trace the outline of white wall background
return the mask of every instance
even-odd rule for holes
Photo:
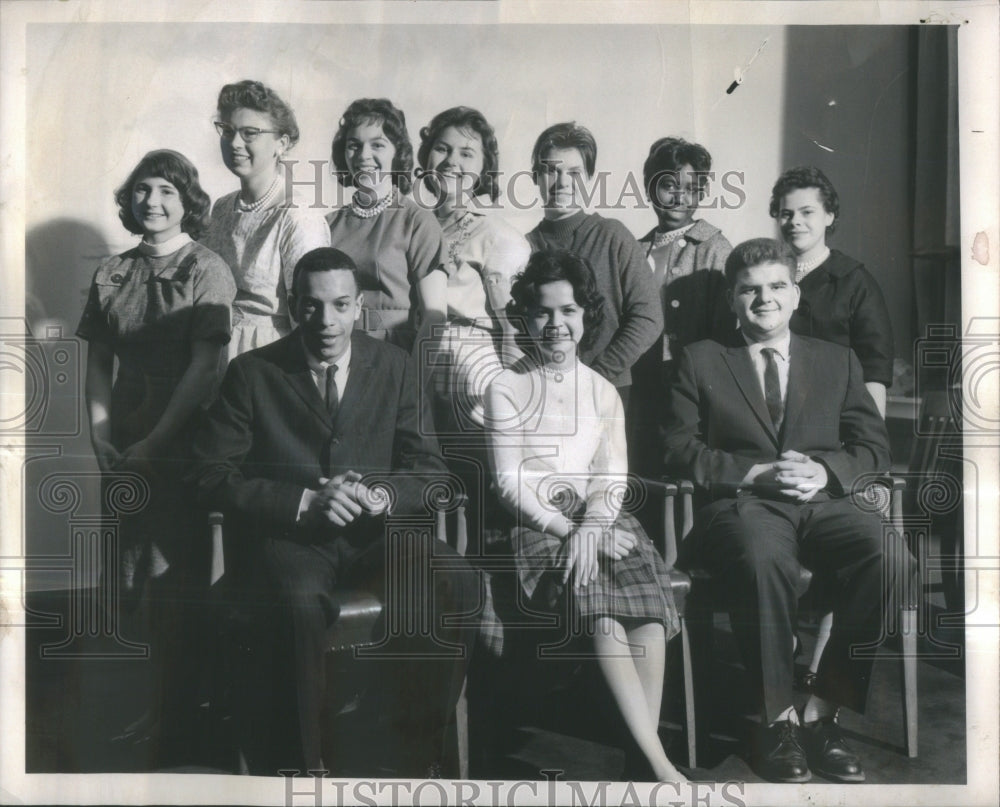
[[[530,169],[530,150],[538,133],[552,123],[573,119],[591,128],[598,142],[598,170],[609,172],[609,199],[614,203],[630,171],[639,176],[649,145],[658,137],[675,133],[705,144],[713,154],[717,172],[744,171],[748,201],[742,209],[705,211],[704,217],[721,226],[733,242],[774,231],[766,213],[766,195],[780,168],[784,33],[778,28],[717,26],[381,25],[159,24],[34,25],[29,28],[27,233],[61,219],[71,240],[58,246],[59,265],[40,265],[29,256],[29,307],[72,332],[96,261],[135,242],[118,221],[111,193],[150,148],[173,148],[193,159],[212,198],[238,187],[220,160],[212,121],[218,89],[226,82],[255,77],[272,87],[295,108],[302,136],[291,156],[301,161],[295,177],[306,181],[313,176],[308,160],[328,160],[330,141],[345,106],[359,96],[387,96],[404,110],[416,146],[420,128],[437,112],[459,103],[479,107],[495,127],[501,147],[501,169],[509,173]],[[629,196],[626,209],[610,211],[639,236],[655,224],[655,216]],[[744,61],[768,35],[771,41],[736,94],[725,95],[735,65]],[[509,221],[525,232],[541,218],[538,210],[508,211]],[[529,178],[522,178],[515,187],[518,202],[538,202]],[[52,281],[71,286],[76,293],[51,297]],[[337,190],[327,173],[324,201],[333,205]]]

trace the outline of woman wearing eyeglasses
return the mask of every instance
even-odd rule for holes
[[[336,178],[343,186],[355,189],[351,202],[329,216],[331,244],[351,256],[357,266],[359,283],[364,294],[362,317],[356,326],[376,338],[384,339],[411,351],[418,332],[429,337],[433,324],[445,322],[448,304],[447,289],[451,264],[444,264],[442,231],[434,214],[408,196],[412,186],[413,151],[403,112],[387,99],[361,98],[348,105],[332,142],[332,158]]]
[[[204,243],[226,260],[234,275],[238,290],[233,310],[233,329],[229,358],[271,342],[291,331],[292,325],[287,304],[294,266],[302,255],[315,248],[329,245],[329,230],[322,215],[305,204],[292,204],[279,161],[299,141],[299,131],[293,110],[271,89],[256,81],[246,80],[223,86],[218,98],[216,127],[224,164],[240,181],[240,189],[217,200]]]

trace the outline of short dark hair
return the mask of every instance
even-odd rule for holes
[[[243,108],[267,114],[280,134],[287,136],[291,147],[298,142],[300,134],[296,119],[292,108],[286,103],[271,89],[258,81],[250,80],[243,80],[223,86],[218,96],[217,111],[220,116],[228,116],[238,109]]]
[[[794,282],[796,270],[796,259],[790,248],[782,242],[774,239],[764,238],[758,238],[745,241],[735,246],[726,261],[724,271],[729,288],[733,288],[736,277],[742,270],[767,263],[777,263],[785,265],[789,270],[791,278]]]
[[[360,289],[358,281],[356,264],[350,256],[338,249],[330,247],[320,247],[305,253],[298,261],[293,269],[292,289],[293,293],[297,293],[299,280],[303,274],[338,270],[349,271],[354,278],[356,288]]]
[[[596,167],[597,147],[595,138],[587,128],[570,121],[553,125],[544,130],[537,139],[532,150],[532,172],[534,177],[541,169],[544,156],[549,150],[574,148],[579,151],[584,162],[588,175],[593,175]]]
[[[421,143],[418,150],[417,161],[421,169],[426,169],[431,149],[438,136],[448,127],[471,131],[478,135],[482,143],[483,159],[483,168],[472,190],[475,195],[488,195],[492,201],[496,201],[499,194],[499,183],[497,175],[499,165],[498,142],[493,128],[478,110],[464,106],[457,106],[444,111],[435,116],[428,125],[420,130]]]
[[[650,200],[656,205],[656,184],[664,175],[678,172],[683,166],[688,165],[698,174],[699,188],[702,189],[708,181],[707,173],[711,170],[712,160],[710,153],[700,144],[688,142],[682,138],[670,136],[658,139],[651,146],[643,167],[644,186]]]
[[[561,250],[542,250],[531,255],[523,272],[516,275],[511,290],[511,298],[506,307],[507,316],[521,332],[525,332],[524,323],[532,306],[537,305],[539,288],[543,285],[559,281],[568,281],[572,286],[575,300],[584,310],[584,332],[580,344],[580,349],[586,349],[593,345],[604,317],[604,299],[598,290],[592,268],[586,259],[572,252]]]
[[[162,149],[149,152],[142,158],[119,188],[115,189],[114,196],[119,209],[119,218],[128,231],[141,236],[145,232],[132,213],[132,195],[136,182],[147,177],[161,177],[175,186],[180,194],[184,211],[181,226],[181,230],[197,240],[209,224],[211,202],[210,198],[200,185],[198,171],[188,158],[174,150]]]
[[[839,197],[832,183],[820,169],[813,166],[800,166],[785,170],[773,186],[770,200],[769,211],[771,217],[777,219],[779,215],[782,198],[788,193],[796,189],[814,188],[818,190],[825,212],[833,214],[834,220],[827,228],[827,232],[831,234],[835,232],[840,213]]]
[[[403,194],[409,193],[412,186],[413,151],[403,111],[395,106],[386,98],[362,98],[351,103],[341,118],[331,146],[332,160],[335,167],[334,174],[342,186],[349,186],[354,180],[348,168],[345,155],[347,134],[351,130],[365,124],[381,126],[386,137],[394,146],[395,152],[391,169],[391,182]]]

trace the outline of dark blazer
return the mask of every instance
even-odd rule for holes
[[[863,473],[888,470],[890,463],[887,429],[864,385],[862,368],[855,354],[845,347],[793,334],[790,342],[789,371],[784,420],[780,434],[776,433],[766,408],[763,393],[746,346],[727,346],[707,339],[684,348],[670,392],[664,429],[667,472],[688,478],[715,498],[735,495],[737,487],[753,464],[775,461],[786,449],[798,451],[825,465],[829,478],[828,492],[835,496],[849,493],[856,478]]]
[[[390,478],[394,494],[393,514],[425,511],[421,496],[427,481],[446,470],[433,434],[429,431],[430,417],[424,395],[418,395],[415,367],[405,351],[356,331],[353,335],[350,370],[335,421],[331,419],[311,376],[298,330],[274,343],[239,356],[229,364],[219,396],[200,425],[194,442],[195,463],[192,474],[202,503],[236,517],[242,530],[261,536],[284,537],[305,541],[326,540],[344,533],[367,532],[364,517],[343,532],[330,525],[310,530],[295,527],[303,488],[317,488],[320,477],[330,478],[348,470]]]

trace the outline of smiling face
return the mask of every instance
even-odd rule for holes
[[[794,189],[782,197],[778,213],[778,218],[784,240],[790,246],[797,256],[803,256],[825,246],[826,229],[834,222],[834,214],[826,211],[819,188],[814,187]]]
[[[584,308],[576,301],[572,284],[566,280],[559,280],[540,285],[537,290],[537,301],[526,311],[526,322],[527,332],[539,350],[542,362],[560,364],[567,359],[573,357],[584,332]]]
[[[142,228],[145,241],[151,243],[161,243],[180,234],[185,212],[181,195],[172,183],[161,177],[145,177],[137,180],[132,187],[131,208],[132,215]]]
[[[700,198],[699,178],[690,165],[686,164],[676,171],[663,171],[654,184],[655,195],[654,204],[662,227],[668,231],[679,229],[691,223],[695,214]]]
[[[454,126],[448,126],[441,131],[432,144],[428,159],[427,170],[435,172],[440,189],[439,193],[449,202],[452,207],[457,206],[462,199],[471,194],[483,170],[484,162],[482,139],[479,134],[469,129],[460,129]]]
[[[384,132],[381,123],[366,123],[348,130],[345,139],[345,159],[353,184],[359,185],[358,179],[361,174],[371,178],[364,184],[368,187],[386,186],[390,181],[396,149]]]
[[[768,262],[745,268],[736,275],[732,288],[729,292],[730,307],[737,316],[742,332],[755,342],[772,342],[782,338],[788,332],[790,319],[799,302],[800,292],[792,277],[793,271],[787,265],[776,262]]]
[[[288,136],[270,132],[276,128],[273,120],[266,113],[244,108],[238,108],[230,113],[220,117],[221,122],[235,129],[232,138],[220,137],[220,147],[224,164],[234,174],[240,178],[243,183],[252,178],[268,175],[276,170],[278,161],[288,148],[290,142]],[[245,141],[238,130],[244,128],[254,128],[262,131],[250,142]]]
[[[295,294],[290,296],[289,305],[298,323],[307,349],[319,361],[328,362],[336,360],[345,352],[349,344],[355,321],[359,318],[364,296],[359,292],[353,274],[347,270],[336,269],[326,271],[304,272],[297,280]]]
[[[541,164],[535,179],[545,211],[545,217],[551,219],[566,218],[582,207],[578,195],[590,181],[583,156],[577,148],[562,149],[554,148],[545,152],[540,159]]]

